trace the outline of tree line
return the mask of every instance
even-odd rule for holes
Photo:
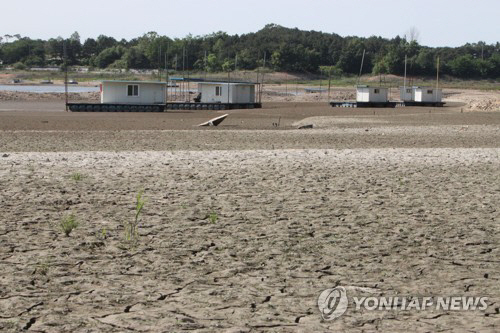
[[[120,69],[151,69],[167,67],[174,70],[193,70],[215,72],[236,70],[253,70],[264,67],[274,70],[301,73],[318,73],[327,71],[336,75],[358,74],[364,53],[362,73],[403,75],[406,56],[408,74],[415,76],[433,76],[436,72],[437,58],[440,58],[440,73],[461,78],[500,78],[500,43],[488,44],[483,42],[469,43],[459,47],[427,47],[419,44],[413,35],[389,39],[375,36],[363,38],[353,36],[343,37],[334,33],[328,33],[287,28],[270,23],[258,32],[239,35],[230,35],[224,32],[218,32],[203,36],[189,36],[174,39],[151,32],[130,40],[117,40],[112,37],[101,35],[96,38],[88,38],[82,43],[77,31],[66,39],[60,37],[47,40],[35,40],[17,35],[5,35],[0,38],[0,63],[4,66],[13,66],[19,69],[44,66],[61,66],[66,58],[68,65]]]

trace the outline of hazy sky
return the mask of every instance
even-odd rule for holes
[[[398,35],[402,36],[412,27],[416,27],[420,33],[419,41],[421,45],[436,46],[459,46],[469,42],[485,41],[489,44],[500,41],[500,0],[378,0],[266,0],[192,0],[188,1],[152,0],[133,1],[115,0],[84,0],[80,1],[62,0],[42,0],[5,1],[0,5],[0,36],[18,34],[32,38],[46,39],[59,36],[68,37],[77,30],[83,40],[89,37],[95,38],[101,34],[129,40],[150,31],[171,37],[183,37],[190,33],[194,35],[203,35],[218,31],[224,31],[230,34],[240,34],[259,31],[267,23],[275,23],[286,27],[337,33],[342,36],[352,35],[366,37],[373,35],[392,38]]]

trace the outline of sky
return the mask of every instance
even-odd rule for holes
[[[130,40],[151,31],[174,38],[182,38],[189,34],[196,36],[222,31],[232,35],[259,31],[269,22],[287,27],[335,33],[344,36],[357,36],[361,37],[380,36],[387,38],[402,37],[413,27],[419,32],[418,42],[422,45],[435,47],[442,46],[454,47],[481,41],[491,44],[500,41],[500,0],[360,0],[252,0],[248,1],[234,0],[192,0],[188,1],[152,0],[133,1],[113,0],[85,0],[81,1],[61,0],[27,0],[23,1],[2,1],[0,8],[0,36],[17,34],[34,39],[48,39],[60,36],[66,38],[76,31],[80,34],[82,42],[87,38],[95,38],[102,34],[116,38]]]

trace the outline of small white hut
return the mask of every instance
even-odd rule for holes
[[[238,83],[216,82],[200,82],[198,85],[198,92],[201,93],[201,98],[200,102],[205,103],[234,103],[232,104],[241,103],[255,103],[256,99],[255,94],[255,83]]]
[[[428,87],[415,87],[415,94],[414,92],[416,102],[441,102],[442,98],[442,93],[441,89],[439,89]]]
[[[421,87],[416,86],[412,87],[400,87],[400,97],[402,101],[412,102],[437,103],[442,102],[442,90],[430,87]]]
[[[112,104],[135,104],[139,105],[158,104],[166,104],[166,93],[167,85],[165,82],[143,81],[102,81],[101,86],[101,103]]]
[[[414,101],[415,97],[415,92],[414,87],[400,87],[400,99],[403,101]]]
[[[364,85],[358,85],[357,88],[356,102],[377,103],[384,103],[388,102],[388,88],[380,87],[372,87]]]

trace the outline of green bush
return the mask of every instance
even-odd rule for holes
[[[13,67],[14,69],[19,70],[26,70],[27,68],[27,67],[24,63],[20,62],[18,62],[13,65]]]

